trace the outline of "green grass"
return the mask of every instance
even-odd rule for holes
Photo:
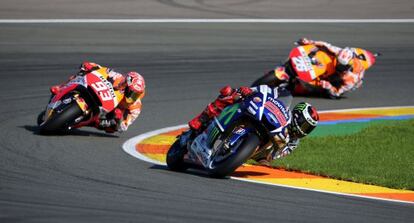
[[[302,140],[300,146],[291,155],[281,159],[273,161],[272,166],[281,167],[291,170],[298,170],[318,175],[327,176],[338,179],[382,186],[393,188],[414,190],[414,119],[403,121],[389,121],[383,124],[375,124],[363,129],[359,132],[347,135],[337,136],[321,136],[309,137]]]

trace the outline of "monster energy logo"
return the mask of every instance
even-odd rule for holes
[[[227,125],[230,121],[239,108],[240,106],[239,104],[235,104],[235,105],[227,107],[228,108],[224,109],[219,117],[220,122],[223,121],[223,125]]]
[[[217,129],[213,124],[212,130],[211,130],[207,141],[209,146],[211,146],[216,137],[219,133],[218,127]]]
[[[295,110],[304,111],[306,109],[307,105],[304,103],[300,103],[295,106]]]
[[[241,106],[238,104],[234,104],[236,105],[226,107],[222,112],[218,118],[219,122],[223,124],[223,125],[227,125],[232,119],[235,114],[239,108]],[[209,132],[207,141],[209,146],[211,146],[213,142],[217,137],[219,135],[220,131],[215,125],[211,125],[211,129],[207,132]]]

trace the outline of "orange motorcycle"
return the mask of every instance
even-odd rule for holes
[[[322,47],[311,44],[298,46],[292,49],[286,62],[281,66],[259,78],[251,86],[256,86],[264,84],[274,87],[287,87],[295,95],[315,95],[319,96],[324,95],[327,93],[325,89],[321,88],[318,84],[320,80],[326,80],[330,82],[334,85],[340,85],[341,79],[336,72],[337,61],[336,56]],[[356,68],[366,70],[374,64],[379,53],[375,53],[359,48],[355,48],[355,60],[360,60],[360,66]],[[288,78],[281,78],[280,76],[282,71],[284,75],[288,74]]]

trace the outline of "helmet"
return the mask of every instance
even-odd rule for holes
[[[338,62],[343,65],[350,65],[351,62],[354,56],[354,54],[350,47],[345,47],[339,52],[338,57]]]
[[[127,86],[125,90],[125,96],[127,100],[127,102],[131,103],[138,99],[139,96],[144,92],[145,88],[145,83],[144,79],[141,75],[136,72],[129,72],[128,74],[127,72],[126,78]]]
[[[319,116],[316,110],[313,106],[308,103],[304,102],[301,102],[296,105],[293,109],[292,114],[291,133],[292,133],[294,137],[301,138],[307,135],[316,127],[319,120]]]

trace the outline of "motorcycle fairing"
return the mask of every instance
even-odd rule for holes
[[[323,75],[329,73],[334,73],[335,69],[336,61],[333,56],[326,52],[313,45],[305,45],[303,46],[299,46],[292,49],[289,55],[290,64],[300,80],[307,82],[310,82]]]
[[[212,149],[208,146],[206,142],[208,137],[207,133],[203,131],[203,133],[196,137],[193,141],[190,146],[190,154],[189,158],[194,162],[198,162],[197,161],[205,167],[207,168],[209,166],[211,153],[212,153]]]
[[[117,99],[117,95],[116,95],[112,85],[106,78],[107,74],[105,73],[101,74],[98,70],[90,73],[85,76],[86,80],[88,86],[91,86],[92,89],[99,98],[100,101],[102,105],[102,107],[106,112],[110,112],[111,111],[117,106],[119,102]]]
[[[361,61],[362,65],[363,66],[365,70],[369,69],[371,66],[375,64],[376,60],[376,56],[371,52],[370,51],[359,48],[355,48],[354,51],[356,55],[356,59],[357,58]],[[376,55],[378,55],[377,53]]]
[[[243,137],[247,135],[248,133],[252,131],[251,129],[247,129],[243,127],[239,127],[241,128],[234,129],[231,136],[229,140],[229,146],[234,146],[236,143],[238,141]]]

